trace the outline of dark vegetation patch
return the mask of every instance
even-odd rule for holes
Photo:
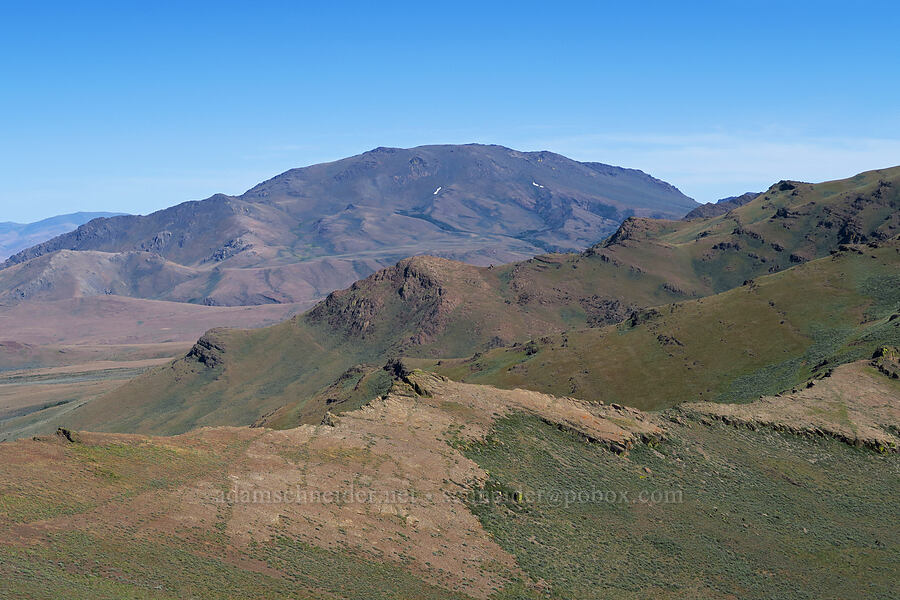
[[[747,431],[716,424],[705,426],[692,422],[672,427],[670,439],[655,446],[638,445],[625,459],[529,416],[515,415],[500,420],[488,438],[465,453],[491,474],[486,491],[505,492],[510,501],[493,503],[474,500],[469,504],[484,526],[533,578],[547,582],[552,598],[724,598],[893,598],[900,545],[896,525],[885,523],[884,516],[900,509],[900,459],[855,449],[830,439],[808,439],[770,431]],[[630,501],[642,491],[682,490],[682,503],[607,502],[562,504],[515,502],[515,494],[586,490],[627,492]]]

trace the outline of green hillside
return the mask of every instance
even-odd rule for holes
[[[502,547],[513,554],[531,578],[545,582],[549,598],[689,598],[796,599],[892,598],[899,552],[896,526],[885,522],[883,514],[898,507],[897,453],[885,456],[850,448],[832,440],[810,439],[768,431],[749,431],[721,425],[707,427],[691,421],[669,427],[669,439],[655,446],[639,445],[623,460],[535,418],[517,414],[500,422],[485,441],[465,453],[492,474],[486,490],[515,490],[524,495],[555,490],[535,505],[520,506],[512,502],[474,502],[471,508]],[[563,502],[563,493],[573,490],[601,490],[603,502]],[[672,495],[673,502],[639,502],[642,492],[647,497]]]
[[[622,324],[592,329],[579,329],[473,355],[469,358],[423,363],[455,380],[512,388],[516,387],[607,402],[615,402],[649,410],[662,408],[688,401],[742,402],[778,392],[826,374],[836,365],[870,356],[879,344],[900,344],[900,242],[894,240],[875,247],[857,246],[770,276],[764,276],[716,296],[643,310]]]

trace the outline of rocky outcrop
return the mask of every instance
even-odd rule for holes
[[[77,432],[72,431],[68,429],[61,427],[57,429],[56,433],[56,437],[69,443],[77,443],[80,441],[80,437]]]
[[[454,288],[457,273],[471,271],[464,265],[436,257],[418,256],[401,261],[394,267],[380,271],[344,290],[332,293],[303,317],[310,324],[326,324],[331,331],[342,332],[345,336],[364,337],[378,327],[407,327],[416,331],[407,341],[413,346],[427,343],[443,330],[451,313],[460,301],[460,290]],[[400,323],[389,324],[390,319],[401,319]],[[474,268],[470,273],[478,273]]]
[[[220,329],[213,329],[204,334],[194,345],[185,358],[191,360],[195,360],[209,368],[215,368],[223,363],[226,350],[221,335],[228,330]]]
[[[900,379],[900,350],[894,347],[888,346],[883,346],[874,353],[871,364],[884,375],[893,379]],[[891,320],[895,320],[896,315],[892,315]]]

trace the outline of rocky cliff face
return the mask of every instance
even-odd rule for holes
[[[450,260],[426,256],[418,256],[401,261],[395,266],[378,272],[344,290],[334,292],[301,318],[314,325],[326,324],[332,332],[340,332],[344,335],[364,339],[368,336],[384,335],[384,327],[400,329],[410,327],[410,335],[404,344],[411,345],[423,345],[433,340],[448,324],[450,315],[461,303],[463,298],[478,287],[489,293],[490,285],[482,279],[480,271]]]

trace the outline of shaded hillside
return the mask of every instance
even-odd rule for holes
[[[352,367],[365,363],[380,365],[392,356],[455,357],[565,331],[619,322],[641,308],[670,304],[719,292],[816,256],[827,256],[846,236],[840,233],[856,228],[865,239],[885,237],[897,221],[895,191],[887,176],[897,177],[898,169],[813,186],[796,194],[780,185],[729,216],[690,222],[629,219],[610,240],[579,255],[553,255],[495,268],[481,268],[427,256],[410,259],[333,294],[309,312],[277,326],[253,332],[218,330],[208,333],[188,356],[169,367],[149,374],[70,415],[74,427],[175,434],[198,425],[247,424],[285,404],[300,403],[288,412],[314,420],[326,407],[305,404],[328,400],[319,393]],[[572,394],[571,372],[547,377],[553,393]],[[810,342],[803,332],[782,341],[799,352]],[[815,210],[832,215],[832,226],[820,234]],[[599,382],[576,383],[582,394],[590,394]],[[594,371],[589,353],[578,370]],[[854,292],[854,302],[867,303],[865,292]],[[769,363],[747,363],[749,370]],[[721,311],[742,310],[723,304]],[[648,402],[621,398],[622,403]],[[889,269],[897,267],[885,256]],[[811,280],[811,291],[821,282]],[[777,217],[783,211],[795,217]]]
[[[497,146],[467,145],[463,146],[425,146],[411,149],[381,148],[339,161],[290,170],[238,196],[217,195],[199,202],[188,202],[145,216],[129,216],[98,220],[8,258],[7,267],[63,250],[115,253],[148,252],[196,272],[190,284],[163,289],[152,297],[170,300],[229,305],[310,301],[409,255],[432,254],[483,265],[511,262],[549,251],[578,251],[609,235],[625,218],[632,215],[677,218],[697,205],[673,187],[640,171],[593,163],[583,164],[549,152],[520,152]],[[134,290],[141,288],[141,271],[122,272]]]
[[[7,222],[0,223],[0,261],[5,261],[8,257],[33,246],[44,242],[62,234],[70,232],[82,225],[96,218],[106,218],[119,215],[122,213],[94,212],[80,212],[71,214],[61,215],[26,224]]]
[[[733,209],[744,205],[751,201],[761,194],[754,192],[748,192],[738,196],[734,196],[721,199],[714,203],[703,204],[694,209],[684,216],[682,220],[691,220],[699,218],[707,218],[722,215]]]

